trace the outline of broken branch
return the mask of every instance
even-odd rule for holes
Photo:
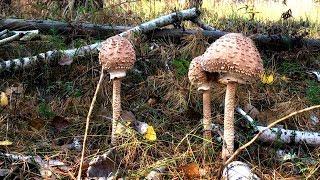
[[[6,29],[2,31],[0,31],[0,37],[8,33],[8,30]]]
[[[5,44],[19,39],[25,35],[21,33],[16,33],[18,34],[15,34],[11,36],[4,39],[1,39],[0,42],[0,46]]]

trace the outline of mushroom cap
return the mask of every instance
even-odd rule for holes
[[[99,53],[99,60],[104,70],[107,70],[110,74],[110,78],[112,79],[116,77],[118,77],[116,78],[124,77],[126,73],[125,72],[133,67],[134,63],[135,63],[136,57],[135,52],[133,46],[130,42],[130,41],[125,38],[118,35],[109,38],[102,42],[101,47]]]
[[[239,33],[230,33],[221,37],[214,42],[210,46],[203,55],[203,60],[201,61],[201,65],[204,70],[210,72],[216,72],[220,73],[219,82],[226,84],[230,82],[234,82],[242,84],[249,84],[257,80],[264,71],[262,60],[259,53],[252,40]]]
[[[206,73],[202,68],[201,66],[202,56],[197,56],[199,57],[195,57],[191,62],[189,66],[188,77],[191,84],[196,85],[198,88],[198,90],[208,90],[210,87],[210,81]]]

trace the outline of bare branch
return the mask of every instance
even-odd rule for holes
[[[6,30],[0,31],[0,37],[8,33],[9,32],[8,29],[4,29]]]
[[[15,34],[11,36],[4,39],[1,39],[0,42],[0,46],[11,42],[19,39],[25,35],[22,33],[18,33],[16,34]]]

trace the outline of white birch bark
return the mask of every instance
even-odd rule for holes
[[[26,57],[0,62],[0,71],[12,69],[17,69],[24,68],[28,67],[37,62],[43,61],[48,62],[58,57],[65,56],[69,58],[73,58],[76,56],[84,55],[88,53],[97,54],[100,44],[99,42],[94,44],[89,45],[78,48],[65,50],[64,51],[60,50],[49,51],[45,53],[42,53],[38,55],[30,57]],[[124,37],[130,37],[134,35],[139,35],[173,23],[185,20],[190,20],[195,18],[199,16],[199,11],[195,8],[184,10],[157,18],[145,23],[139,25],[133,28],[119,34]]]
[[[19,39],[24,35],[22,34],[18,33],[20,34],[15,34],[11,36],[0,40],[0,46],[11,42]]]
[[[0,37],[8,33],[8,30],[6,29],[2,31],[0,31]]]
[[[238,106],[235,110],[243,116],[250,122],[250,124],[254,126],[255,130],[260,131],[264,131],[260,137],[259,136],[259,140],[266,142],[271,142],[280,141],[284,143],[290,143],[305,144],[315,146],[319,146],[320,144],[320,133],[316,132],[304,131],[292,130],[288,130],[280,128],[273,128],[267,129],[267,127],[261,126],[256,126],[253,119],[240,108]]]
[[[12,36],[4,38],[5,39],[0,39],[0,46],[11,42],[16,40],[20,40],[25,41],[29,40],[39,33],[39,31],[37,30],[32,30],[28,31],[10,31],[14,34]],[[5,30],[1,32],[0,33],[0,38],[2,35],[6,36],[8,32],[9,34],[9,31],[5,31]]]

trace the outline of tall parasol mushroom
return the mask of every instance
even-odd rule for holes
[[[211,86],[211,82],[208,77],[205,71],[201,68],[201,64],[202,58],[200,55],[192,60],[190,64],[188,73],[188,77],[191,83],[192,84],[197,86],[199,91],[203,91],[203,137],[206,139],[210,140],[212,136],[211,135],[211,126],[212,122],[211,113]]]
[[[135,51],[130,41],[123,37],[117,35],[109,38],[101,44],[101,48],[99,54],[99,60],[104,70],[110,73],[110,79],[113,80],[113,95],[112,102],[113,112],[112,127],[111,144],[115,146],[117,139],[116,131],[121,114],[121,93],[120,95],[121,87],[121,79],[126,76],[126,71],[132,68],[136,59]]]
[[[225,35],[221,37],[212,44],[210,46],[203,55],[201,65],[204,70],[208,72],[216,72],[220,73],[219,82],[227,85],[226,91],[224,113],[224,144],[222,152],[222,156],[224,160],[232,154],[234,150],[234,110],[235,96],[237,84],[250,84],[256,81],[264,70],[261,57],[252,40],[239,33],[231,33]]]

